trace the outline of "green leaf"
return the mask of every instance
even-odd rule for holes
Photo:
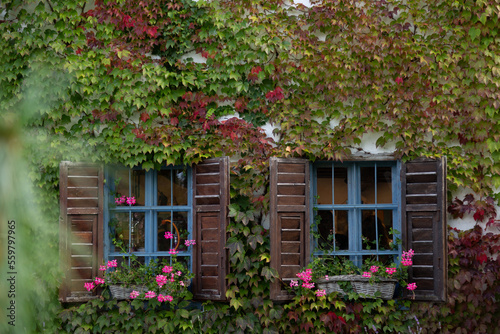
[[[469,35],[472,39],[473,42],[479,35],[480,35],[481,31],[480,29],[473,27],[472,26],[469,30]]]

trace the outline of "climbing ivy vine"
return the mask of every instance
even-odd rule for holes
[[[157,168],[166,164],[194,164],[208,157],[232,155],[230,223],[227,242],[233,270],[229,277],[229,305],[210,304],[206,315],[221,321],[236,316],[227,329],[244,331],[288,328],[295,323],[275,324],[287,311],[269,300],[269,283],[276,274],[269,267],[268,233],[263,227],[269,206],[268,165],[269,156],[304,156],[310,159],[342,160],[363,149],[363,139],[375,137],[377,147],[395,152],[397,158],[447,156],[448,166],[448,187],[450,194],[462,187],[473,190],[480,199],[454,199],[449,211],[459,218],[468,213],[496,224],[494,206],[500,199],[497,189],[500,185],[500,127],[498,121],[500,105],[499,6],[488,1],[416,0],[310,0],[310,7],[283,0],[229,0],[213,1],[171,0],[124,0],[87,2],[83,0],[7,0],[0,4],[0,122],[17,117],[19,110],[27,111],[20,121],[25,125],[23,136],[33,139],[27,153],[31,162],[31,178],[44,194],[37,199],[53,221],[57,221],[58,163],[62,160],[85,160]],[[326,311],[322,321],[333,327],[344,325]],[[289,309],[291,319],[303,313],[297,309]],[[274,129],[272,136],[262,128]],[[308,331],[309,324],[298,328]]]

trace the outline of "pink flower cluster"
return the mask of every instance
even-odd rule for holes
[[[394,274],[397,270],[395,267],[389,267],[387,268],[386,269],[386,273],[390,275]]]
[[[145,298],[150,299],[156,297],[156,293],[153,291],[148,291],[147,293],[146,291]]]
[[[94,281],[96,285],[103,284],[105,283],[105,280],[101,278],[97,277],[94,279]]]
[[[312,278],[312,269],[306,269],[306,270],[297,274],[297,277],[304,281],[302,285],[302,287],[309,289],[310,289],[314,288],[314,284],[315,283],[311,282]]]
[[[171,302],[173,301],[173,297],[169,295],[165,295],[159,294],[158,296],[158,300],[159,302],[163,302],[166,301]]]
[[[290,287],[294,288],[292,287],[298,287],[298,281],[293,280],[291,281],[290,282]]]
[[[417,287],[416,283],[409,283],[407,287],[408,290],[412,291],[416,289]]]
[[[362,276],[366,278],[371,278],[372,274],[371,272],[363,272]]]
[[[315,292],[315,293],[317,297],[327,296],[326,295],[326,290],[322,289],[320,289]]]
[[[126,203],[128,205],[134,205],[136,204],[136,200],[134,196],[130,197],[120,196],[122,197],[119,197],[115,198],[115,203],[118,205],[122,205]]]
[[[377,266],[372,266],[371,265],[370,270],[372,273],[376,273],[378,271],[379,267]]]
[[[406,252],[404,250],[402,256],[402,262],[401,260],[402,265],[407,266],[411,266],[412,264],[412,258],[414,254],[414,252],[411,248],[410,250]]]
[[[188,247],[196,244],[196,241],[194,240],[185,240],[185,246],[186,246]]]
[[[133,290],[130,294],[130,298],[133,299],[137,298],[140,294],[139,292],[134,290],[134,292]]]
[[[164,236],[166,239],[171,239],[173,238],[173,234],[171,232],[167,231]]]
[[[156,277],[156,281],[157,283],[160,288],[167,283],[168,278],[166,276],[162,275],[157,275]]]
[[[89,291],[93,290],[97,285],[104,284],[105,280],[101,278],[97,277],[95,279],[94,277],[94,282],[89,282],[84,284],[85,290]],[[105,271],[109,268],[112,268],[117,267],[117,260],[110,260],[112,261],[108,261],[107,265],[100,265],[99,268],[100,271]]]
[[[174,249],[170,249],[169,252],[170,255],[177,255],[178,253],[178,251]]]
[[[162,270],[163,272],[168,274],[169,273],[173,271],[173,267],[171,266],[165,266]]]

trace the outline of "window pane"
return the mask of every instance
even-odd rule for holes
[[[188,218],[188,212],[173,212],[173,224],[171,219],[172,215],[170,212],[158,212],[158,225],[157,229],[158,251],[168,251],[171,249],[175,249],[179,251],[187,250],[184,244],[185,241],[188,236],[187,224]],[[165,233],[169,231],[172,235],[172,238],[168,239],[165,238]]]
[[[348,176],[347,168],[343,167],[334,167],[334,204],[347,204],[348,198],[348,190],[347,183],[348,185],[347,179],[348,181],[347,174]]]
[[[131,177],[132,175],[132,196],[134,196],[136,200],[136,205],[139,206],[144,206],[145,204],[145,171],[143,170],[132,170]]]
[[[190,238],[187,237],[189,237],[188,226],[188,213],[186,212],[175,212],[173,213],[174,221],[173,219],[174,227],[174,231],[176,227],[179,233],[179,239],[180,237],[179,245],[177,249],[179,251],[185,251],[189,248],[185,246],[185,241]]]
[[[157,193],[157,202],[159,206],[171,206],[171,170],[163,170],[159,171],[158,170],[157,179],[158,188]]]
[[[171,212],[159,212],[157,220],[157,251],[168,251],[172,248],[174,248],[176,243],[172,247],[172,239],[165,239],[165,233],[168,232],[172,233],[173,236],[174,234],[172,231],[173,228],[171,222]],[[177,239],[179,237],[176,235]]]
[[[319,218],[321,219],[317,226],[316,242],[317,242],[316,246],[321,250],[329,252],[333,250],[333,239],[334,235],[333,215],[332,211],[326,210],[319,210],[318,213]]]
[[[375,210],[362,210],[362,249],[372,250],[376,250],[376,227]]]
[[[335,242],[336,250],[348,250],[349,248],[348,218],[348,211],[340,210],[335,210]]]
[[[119,169],[115,171],[114,179],[117,184],[116,185],[115,189],[116,195],[114,196],[119,197],[123,196],[127,197],[130,196],[129,193],[129,170],[127,169]]]
[[[360,167],[361,177],[361,204],[375,204],[375,167]]]
[[[390,233],[390,231],[393,227],[393,210],[378,210],[379,225],[378,228],[378,241],[380,250],[389,250],[393,249],[393,237]]]
[[[187,205],[188,192],[187,189],[187,169],[177,170],[173,170],[173,205]]]
[[[317,188],[318,204],[332,204],[332,168],[317,168]]]
[[[116,241],[111,243],[111,252],[129,252],[129,212],[123,213],[115,213],[113,218],[109,223],[110,230],[111,234]]]
[[[377,203],[392,203],[392,178],[391,167],[377,167]]]
[[[141,212],[132,212],[131,233],[131,252],[145,252],[145,213]]]
[[[392,249],[391,237],[389,233],[390,230],[393,226],[393,210],[377,210],[377,219],[375,219],[375,210],[362,210],[362,243],[363,249],[369,250],[371,249],[375,250],[378,242],[378,250],[387,250]],[[379,238],[376,238],[377,234]]]

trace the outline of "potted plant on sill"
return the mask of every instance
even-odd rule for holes
[[[367,259],[359,269],[352,261],[339,257],[318,257],[303,271],[296,275],[299,280],[290,282],[290,287],[297,289],[316,289],[316,296],[322,296],[335,292],[345,295],[353,293],[366,298],[373,298],[392,299],[394,294],[395,288],[397,283],[411,291],[416,290],[416,283],[407,283],[407,268],[412,265],[412,257],[414,252],[410,249],[409,251],[403,253],[400,265],[393,263],[386,265],[379,261]]]
[[[181,299],[189,300],[193,297],[188,288],[194,276],[183,263],[177,261],[177,250],[171,249],[169,252],[172,259],[171,263],[167,260],[160,262],[153,260],[148,263],[141,263],[134,254],[131,255],[131,265],[123,264],[119,266],[117,260],[108,261],[107,264],[100,266],[100,270],[104,272],[104,278],[97,277],[91,282],[85,283],[85,288],[90,291],[99,287],[109,287],[111,293],[114,299],[144,299],[146,300],[156,298],[160,302],[175,302]],[[195,245],[195,240],[186,240],[185,244],[187,247]],[[165,238],[172,238],[171,234],[166,233]]]

